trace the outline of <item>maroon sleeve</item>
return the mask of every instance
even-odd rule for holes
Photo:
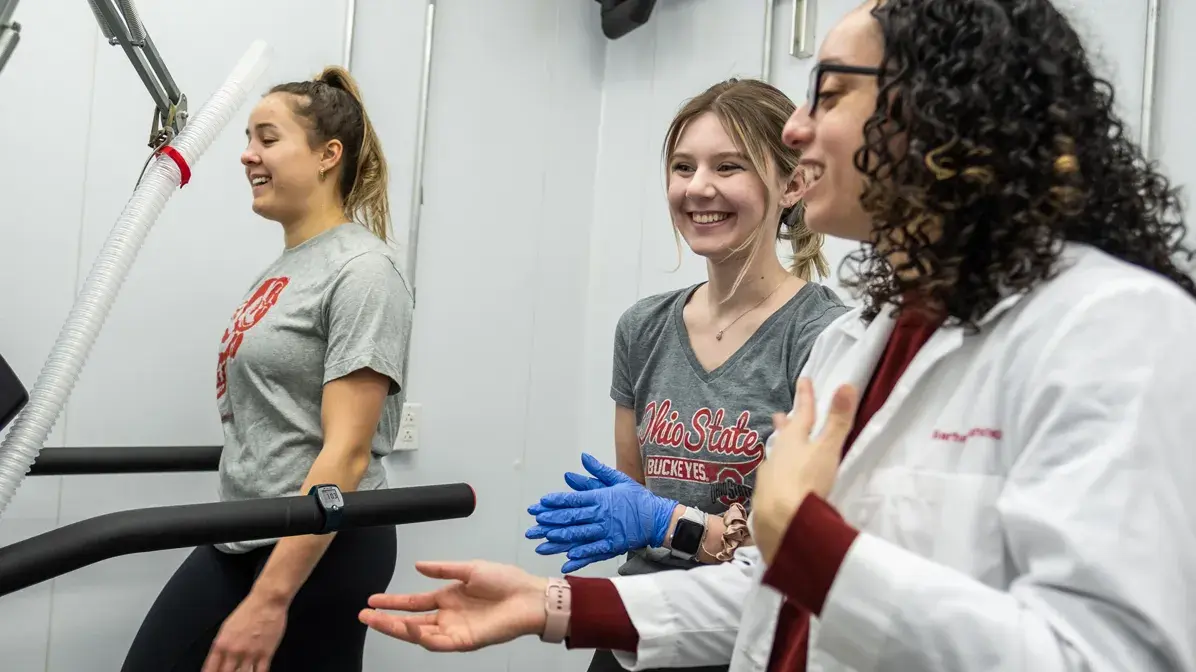
[[[833,508],[820,497],[810,494],[805,498],[791,521],[776,555],[764,574],[763,583],[772,587],[813,613],[819,615],[839,569],[858,532],[843,520]]]
[[[564,578],[571,586],[571,611],[568,637],[565,645],[570,649],[602,649],[623,651],[634,653],[638,647],[638,634],[624,606],[618,591],[611,580],[568,576]]]

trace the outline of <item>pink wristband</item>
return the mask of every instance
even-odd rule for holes
[[[559,643],[563,641],[568,631],[571,612],[571,588],[566,580],[558,578],[548,579],[548,584],[545,595],[546,622],[544,631],[541,635],[541,640],[548,643]]]

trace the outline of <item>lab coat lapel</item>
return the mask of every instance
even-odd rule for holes
[[[931,371],[935,364],[955,351],[962,345],[964,338],[963,329],[959,327],[941,327],[935,332],[912,360],[883,404],[863,427],[841,464],[837,480],[830,497],[832,503],[839,504],[854,488],[858,481],[869,473],[892,443],[885,441],[885,427],[908,400],[920,381]],[[855,375],[849,380],[863,396],[893,330],[892,318],[885,317],[888,323],[871,325],[853,353],[845,357],[847,366],[853,366]],[[824,418],[829,406],[829,394],[825,406],[819,409]]]
[[[917,387],[919,382],[942,360],[960,348],[965,340],[964,328],[956,326],[945,326],[939,328],[914,357],[883,404],[861,430],[841,465],[836,483],[830,494],[830,502],[838,507],[856,488],[857,482],[867,475],[892,444],[883,440],[886,427]],[[833,375],[832,383],[816,402],[820,426],[825,420],[831,397],[829,391],[848,381],[863,395],[894,328],[894,321],[886,309],[858,334],[858,340],[846,349]],[[977,325],[982,331],[993,328],[1000,318],[1023,300],[1024,294],[1009,293],[979,320]]]

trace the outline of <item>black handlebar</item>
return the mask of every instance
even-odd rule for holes
[[[223,446],[120,446],[116,447],[91,447],[43,448],[28,473],[29,476],[42,476],[135,473],[197,472],[217,471]]]
[[[103,560],[129,554],[217,543],[313,534],[322,529],[324,514],[313,496],[290,497],[159,507],[115,512],[68,525],[0,549],[0,595],[4,595]],[[468,484],[458,483],[345,493],[340,529],[386,525],[398,525],[470,517],[476,506],[475,492]]]
[[[160,507],[121,511],[91,518],[0,548],[0,597],[94,563],[123,555],[212,544],[314,534],[324,529],[325,515],[314,496],[287,497]],[[222,446],[178,446],[174,447],[125,447],[43,448],[29,471],[29,476],[202,471],[218,471]],[[463,483],[346,492],[338,529],[416,523],[469,517],[477,506],[473,488]],[[26,390],[7,362],[0,356],[0,429],[4,428],[28,401]]]

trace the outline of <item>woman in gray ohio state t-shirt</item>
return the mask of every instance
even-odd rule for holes
[[[680,569],[729,560],[737,546],[750,543],[744,522],[774,413],[792,410],[797,378],[822,330],[848,310],[832,290],[811,280],[816,273],[829,274],[821,249],[822,237],[804,227],[800,203],[799,154],[781,142],[783,127],[796,106],[777,89],[756,80],[730,80],[715,85],[686,104],[671,124],[665,142],[668,199],[674,227],[693,252],[707,259],[708,281],[641,299],[623,313],[615,331],[611,396],[616,404],[615,437],[618,473],[588,457],[584,461],[592,476],[567,475],[574,492],[548,494],[530,508],[538,523],[525,536],[547,540],[536,548],[540,554],[569,553],[563,572],[629,553],[622,575]],[[684,518],[689,542],[700,550],[695,555],[680,553],[671,543]],[[597,651],[590,672],[623,669],[609,652]],[[788,241],[793,253],[793,266],[786,270],[776,252],[776,240]]]
[[[764,444],[772,430],[772,414],[792,409],[795,381],[819,333],[847,309],[830,289],[818,283],[806,283],[763,320],[738,349],[717,366],[708,369],[699,358],[685,319],[686,306],[706,287],[705,283],[639,300],[621,316],[616,331],[611,397],[618,406],[634,412],[643,482],[653,493],[709,514],[721,515],[736,502],[749,509],[756,470],[764,458]],[[666,567],[695,567],[698,561],[678,559],[665,548],[635,549],[620,574],[653,572]]]

